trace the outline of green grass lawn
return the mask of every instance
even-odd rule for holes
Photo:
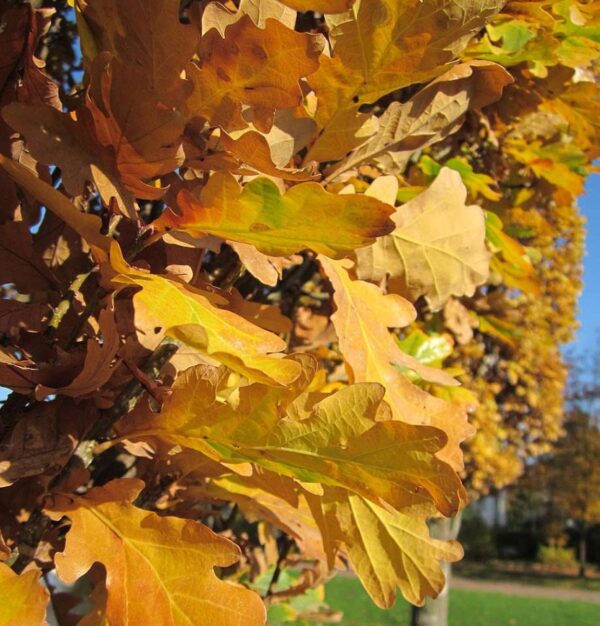
[[[510,596],[493,593],[453,590],[450,594],[450,626],[600,626],[600,605],[579,602]],[[366,595],[357,579],[338,576],[326,585],[326,600],[331,607],[344,613],[344,617],[340,623],[344,626],[409,626],[409,607],[405,602],[399,599],[393,609],[386,611],[378,609]]]
[[[521,571],[509,567],[501,562],[481,563],[464,561],[453,565],[453,572],[462,577],[479,580],[496,581],[564,588],[600,591],[600,577],[581,578],[575,575],[571,575],[548,572],[529,570],[525,568]]]

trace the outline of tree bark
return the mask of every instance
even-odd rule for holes
[[[449,585],[451,573],[451,563],[442,562],[440,564],[445,576],[446,582],[444,587],[437,598],[427,598],[424,607],[412,606],[411,626],[448,626],[449,602]],[[453,540],[457,538],[460,527],[461,514],[459,512],[453,519],[443,518],[435,519],[430,522],[430,532],[432,537],[445,540]]]
[[[586,578],[587,558],[587,547],[586,543],[587,537],[587,524],[583,521],[579,541],[579,577]]]

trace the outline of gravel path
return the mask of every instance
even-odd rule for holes
[[[594,591],[541,586],[500,581],[494,581],[478,580],[463,578],[456,576],[452,576],[451,583],[451,588],[478,591],[499,593],[510,595],[556,599],[586,602],[600,604],[600,591]]]

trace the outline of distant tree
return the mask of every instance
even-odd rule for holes
[[[597,415],[586,411],[582,406],[576,406],[568,413],[565,425],[565,436],[557,442],[552,453],[545,455],[530,473],[531,485],[537,486],[545,491],[554,513],[574,521],[577,525],[579,533],[578,551],[580,576],[585,576],[587,563],[586,548],[588,530],[594,523],[600,523],[600,463],[600,430]]]

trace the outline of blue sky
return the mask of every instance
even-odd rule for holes
[[[573,345],[575,350],[582,353],[597,348],[600,341],[600,175],[594,174],[589,178],[586,186],[587,194],[581,197],[579,202],[582,212],[587,219],[587,229],[586,256],[584,262],[584,289],[579,302],[579,319],[581,326],[577,334],[577,338]]]

